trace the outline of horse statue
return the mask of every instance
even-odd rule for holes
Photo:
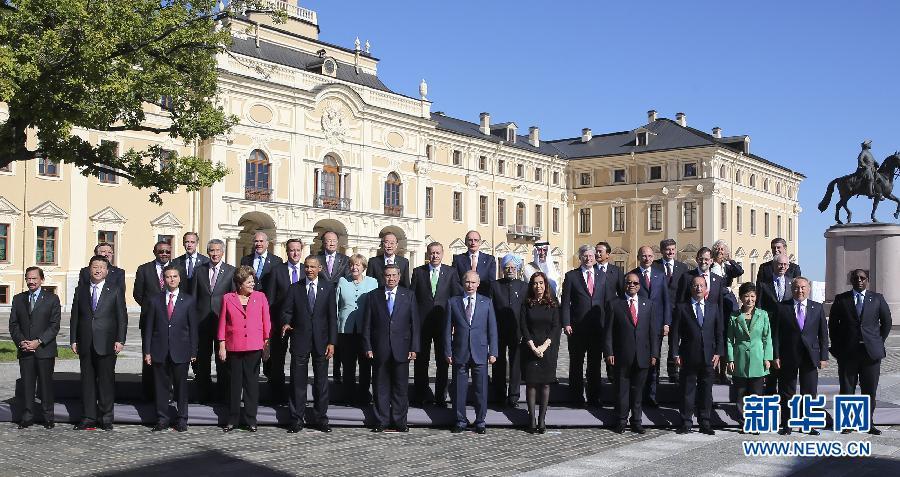
[[[900,200],[892,192],[894,180],[900,173],[900,152],[896,152],[886,158],[878,168],[875,177],[875,196],[869,194],[868,185],[864,177],[858,173],[849,174],[832,180],[827,187],[826,194],[817,207],[823,213],[830,205],[835,187],[839,190],[840,199],[835,205],[835,221],[839,224],[843,224],[839,217],[840,208],[844,208],[847,214],[847,222],[850,223],[852,215],[847,205],[848,200],[855,196],[863,196],[873,199],[871,218],[872,222],[879,222],[875,216],[878,205],[881,200],[889,199],[897,203],[897,208],[894,214],[895,219],[900,218]]]

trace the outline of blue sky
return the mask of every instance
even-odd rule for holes
[[[861,140],[872,138],[874,156],[880,161],[900,146],[900,2],[670,1],[620,2],[582,1],[362,1],[302,1],[300,5],[318,12],[322,40],[351,48],[356,37],[372,43],[372,54],[380,59],[379,76],[393,90],[416,97],[420,79],[427,79],[433,109],[476,122],[480,111],[490,111],[493,122],[514,121],[521,127],[540,125],[542,138],[574,137],[586,126],[598,133],[633,129],[643,123],[650,108],[669,118],[684,111],[689,125],[705,131],[720,125],[724,135],[750,134],[752,152],[807,175],[800,188],[800,264],[810,279],[824,280],[824,230],[832,224],[833,209],[821,214],[816,207],[829,180],[853,171]],[[870,206],[859,198],[850,202],[857,220],[867,220]],[[881,204],[878,217],[889,222],[896,203]]]

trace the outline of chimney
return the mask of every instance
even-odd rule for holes
[[[745,135],[743,144],[744,154],[750,154],[750,137],[749,135]]]
[[[683,112],[679,112],[677,113],[676,114],[676,121],[679,125],[683,127],[687,127],[687,123],[686,116]]]
[[[722,138],[722,129],[719,127],[713,127],[712,132],[712,134],[715,138],[720,139]]]
[[[486,112],[482,112],[480,115],[480,130],[482,134],[488,135],[491,133],[490,128],[490,114]]]
[[[651,123],[657,120],[657,111],[655,110],[650,110],[647,112],[648,122]]]
[[[529,143],[534,147],[539,147],[540,143],[539,136],[539,129],[536,125],[529,128]]]
[[[582,129],[582,133],[581,142],[584,143],[589,142],[592,138],[592,132],[590,128],[584,128]]]

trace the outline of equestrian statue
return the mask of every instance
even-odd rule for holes
[[[882,200],[889,199],[897,203],[897,208],[894,214],[895,219],[900,218],[900,200],[892,192],[894,180],[900,173],[900,152],[896,152],[886,158],[880,166],[871,153],[871,140],[866,140],[861,145],[861,151],[858,157],[858,168],[854,173],[834,179],[829,184],[825,195],[818,207],[821,212],[826,211],[831,202],[835,187],[837,187],[840,197],[835,206],[835,221],[839,224],[843,224],[839,216],[841,207],[847,212],[847,222],[850,223],[852,215],[847,205],[848,200],[855,196],[864,196],[873,200],[871,216],[872,222],[878,222],[875,216],[878,205]]]

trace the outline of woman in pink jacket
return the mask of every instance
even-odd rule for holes
[[[230,376],[229,415],[225,432],[232,431],[239,422],[241,403],[241,392],[243,388],[245,419],[249,432],[256,432],[257,428],[256,418],[259,396],[258,380],[261,357],[267,354],[271,327],[269,307],[266,297],[262,292],[254,291],[256,277],[253,269],[248,266],[241,266],[234,274],[234,281],[237,291],[224,294],[217,336],[219,341],[218,354],[219,359],[227,362]]]

